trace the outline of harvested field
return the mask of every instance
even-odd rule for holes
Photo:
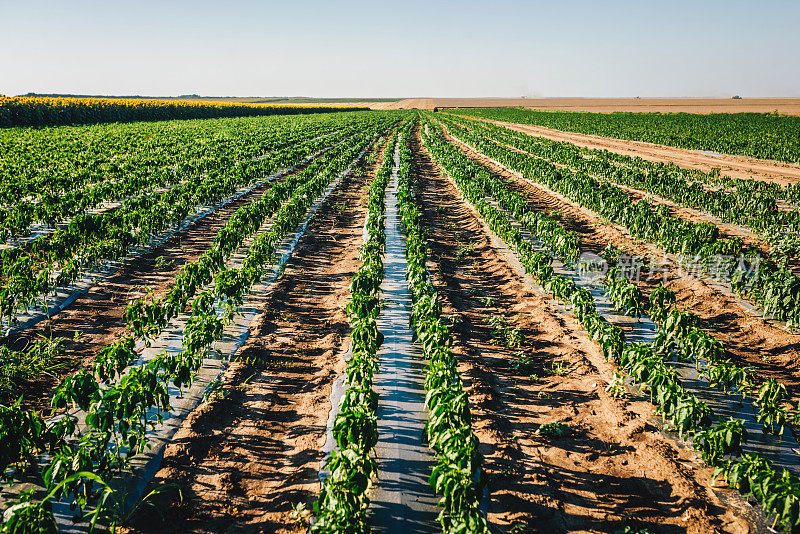
[[[800,98],[744,98],[740,99],[724,98],[534,98],[436,98],[432,100],[435,107],[521,107],[535,109],[577,111],[608,113],[619,112],[700,113],[771,113],[776,111],[781,114],[790,115],[800,115]]]

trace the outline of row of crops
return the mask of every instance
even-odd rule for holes
[[[757,410],[756,417],[766,434],[781,434],[791,415],[786,387],[772,380],[759,382],[752,369],[743,368],[726,359],[723,344],[702,329],[700,319],[690,311],[675,308],[675,294],[661,286],[648,296],[649,307],[640,306],[643,299],[638,288],[612,267],[603,281],[607,295],[619,311],[634,316],[648,315],[660,328],[652,343],[626,343],[623,330],[598,314],[593,298],[585,288],[578,287],[573,280],[554,273],[551,263],[554,256],[574,266],[581,248],[576,235],[565,230],[558,222],[530,210],[524,197],[511,189],[504,178],[493,174],[447,140],[440,124],[427,122],[424,138],[427,147],[461,192],[496,234],[508,244],[531,275],[554,297],[570,305],[573,314],[585,327],[589,336],[600,344],[606,357],[617,364],[619,369],[648,393],[658,412],[680,435],[687,438],[707,464],[715,468],[715,474],[745,496],[758,502],[775,526],[791,531],[800,524],[800,478],[789,470],[775,467],[766,459],[753,452],[743,453],[743,446],[758,437],[749,435],[742,420],[720,418],[685,386],[671,361],[690,361],[702,368],[706,382],[733,397],[752,395]],[[549,248],[550,255],[539,251],[511,224],[516,221]],[[524,175],[536,181],[542,175],[525,168]],[[473,131],[468,140],[477,144],[478,134]],[[502,162],[502,155],[496,152],[491,155]]]
[[[738,259],[725,265],[730,287],[791,327],[800,324],[800,282],[783,261],[765,259],[740,240],[721,237],[713,224],[687,222],[646,201],[634,202],[625,187],[637,188],[749,228],[767,237],[783,228],[795,233],[800,225],[796,212],[779,209],[775,200],[787,191],[735,185],[708,193],[716,178],[527,136],[469,119],[427,114],[419,120],[402,113],[361,112],[318,116],[226,119],[34,130],[0,132],[0,142],[8,148],[0,172],[6,245],[0,254],[0,317],[7,326],[47,295],[112,260],[121,259],[177,226],[199,207],[211,207],[241,194],[246,199],[210,240],[206,252],[182,266],[163,292],[130,300],[121,319],[125,329],[93,356],[89,365],[61,380],[49,401],[58,416],[46,417],[14,398],[0,399],[0,474],[7,485],[34,482],[34,491],[23,491],[6,507],[1,532],[57,532],[52,502],[66,502],[89,522],[116,528],[127,510],[118,481],[129,477],[181,392],[187,392],[258,284],[284,260],[280,247],[301,230],[322,197],[368,152],[382,151],[382,163],[363,193],[367,211],[359,267],[351,281],[346,313],[352,351],[345,368],[345,392],[333,423],[334,449],[325,466],[328,473],[315,500],[312,533],[370,532],[370,492],[380,477],[376,461],[378,397],[373,388],[384,336],[378,327],[383,301],[387,186],[394,171],[398,177],[397,202],[405,240],[406,278],[412,298],[411,325],[426,364],[424,386],[428,422],[420,431],[435,456],[428,474],[432,492],[440,498],[439,528],[445,533],[490,532],[483,501],[487,483],[465,383],[458,370],[450,321],[442,316],[442,304],[427,269],[430,243],[420,207],[421,185],[412,166],[412,138],[418,131],[425,150],[489,229],[504,242],[539,286],[567,307],[624,379],[650,400],[661,417],[725,483],[759,505],[775,526],[789,532],[800,526],[800,477],[751,450],[779,435],[797,417],[785,387],[729,360],[722,342],[709,333],[698,316],[676,306],[675,294],[662,285],[646,294],[625,276],[613,246],[603,252],[611,267],[600,282],[606,297],[620,313],[655,323],[658,333],[647,343],[629,343],[626,328],[606,318],[591,291],[554,269],[555,260],[576,269],[585,246],[557,215],[532,208],[524,193],[464,152],[463,143],[520,175],[627,229],[631,235],[666,251],[710,262],[721,255]],[[691,362],[711,388],[753,404],[761,436],[748,432],[742,420],[720,416],[692,390],[675,362]],[[180,349],[143,358],[142,347],[158,345],[175,324],[181,324]]]
[[[226,117],[288,115],[336,112],[346,110],[367,109],[365,108],[338,106],[302,106],[196,101],[145,99],[26,97],[8,97],[0,95],[0,127],[49,126],[75,124],[91,124],[115,122],[156,121]]]
[[[70,140],[61,137],[62,129],[37,131],[34,144],[21,136],[5,160],[10,189],[37,179],[38,169],[52,168],[55,176],[74,175],[75,181],[52,186],[52,194],[40,199],[10,195],[5,214],[14,220],[4,226],[7,232],[23,233],[29,230],[33,218],[43,218],[49,229],[18,245],[0,250],[0,321],[13,328],[16,317],[38,303],[43,296],[78,280],[86,271],[124,257],[135,247],[145,245],[156,235],[177,224],[201,206],[213,206],[239,190],[254,186],[278,170],[297,165],[319,152],[351,138],[376,119],[376,115],[349,114],[324,116],[293,121],[285,118],[255,119],[227,119],[215,122],[170,123],[166,126],[143,124],[121,126],[110,141],[103,134],[104,126],[69,129]],[[95,183],[110,193],[83,204],[69,201],[89,189],[97,190]],[[110,198],[122,200],[116,208],[95,213],[85,211],[99,202]],[[77,145],[86,147],[84,157],[69,158],[70,148]],[[125,154],[130,164],[112,164],[129,143],[132,148]],[[38,149],[25,157],[24,146],[32,143]],[[95,135],[105,140],[97,146],[85,137]],[[118,188],[105,188],[106,181],[119,182]],[[65,219],[65,224],[55,227],[52,220]],[[58,148],[51,151],[41,149],[47,143]],[[129,194],[121,199],[117,190],[126,190]],[[56,212],[48,221],[42,213]]]
[[[359,532],[368,529],[367,513],[369,506],[368,493],[377,470],[373,457],[378,438],[376,411],[379,399],[373,389],[374,375],[378,367],[378,351],[385,337],[379,330],[377,321],[381,310],[381,285],[384,275],[382,257],[386,249],[385,212],[386,189],[394,165],[393,156],[398,139],[396,131],[383,151],[383,163],[369,189],[365,240],[360,251],[361,266],[351,281],[351,296],[346,308],[351,331],[352,354],[347,362],[347,390],[340,404],[333,428],[333,435],[336,445],[325,466],[330,472],[323,484],[314,509],[317,520],[312,528],[312,532]]]
[[[307,122],[305,135],[301,135],[277,157],[252,158],[230,168],[220,162],[215,170],[208,170],[198,187],[217,180],[230,186],[218,195],[231,194],[231,186],[242,186],[262,179],[280,166],[291,166],[310,154],[316,154],[305,169],[274,183],[264,194],[239,207],[218,232],[202,257],[183,266],[164,294],[131,301],[124,316],[125,331],[96,354],[92,366],[67,377],[58,385],[50,403],[61,415],[48,419],[16,402],[0,407],[0,470],[6,483],[31,480],[32,472],[44,491],[20,493],[18,503],[8,507],[4,516],[4,532],[53,532],[56,527],[49,506],[50,500],[67,500],[77,511],[83,510],[93,525],[97,521],[113,527],[124,504],[107,482],[127,473],[138,456],[147,450],[153,431],[159,428],[174,399],[169,390],[187,390],[211,349],[235,318],[251,289],[280,258],[276,254],[282,242],[294,232],[310,207],[330,184],[357,161],[396,120],[391,114],[352,115],[350,124],[338,122],[341,117],[326,116]],[[180,351],[164,352],[144,362],[136,348],[153,343],[179,315],[185,320]],[[332,134],[324,140],[329,148],[320,154],[317,146],[308,146],[308,140],[320,137],[320,132],[333,129]],[[8,261],[16,261],[28,253],[30,247],[18,247]],[[121,217],[121,224],[133,223],[154,209],[141,211],[139,217]],[[234,266],[229,259],[235,251],[245,252],[242,260]],[[285,134],[278,128],[269,128],[274,137],[283,138]],[[171,205],[166,198],[154,207]],[[43,239],[48,245],[57,232]],[[220,154],[220,159],[231,158],[234,154]],[[275,138],[264,142],[275,145]]]
[[[500,200],[503,205],[520,220],[523,226],[545,242],[558,257],[569,264],[574,264],[578,259],[581,246],[576,234],[566,231],[557,220],[549,219],[543,227],[541,214],[527,211],[525,199],[517,193],[509,192],[501,180],[486,178],[491,181],[491,187],[485,185],[487,193]],[[720,343],[695,328],[700,321],[696,316],[682,316],[671,330],[679,328],[685,331],[695,329],[691,335],[682,336],[688,350],[696,350],[702,358],[710,361],[709,374],[714,377],[714,382],[726,388],[733,387],[752,388],[754,380],[748,371],[726,361],[724,368],[715,368],[721,362],[725,352]],[[637,286],[624,278],[617,276],[618,271],[612,268],[608,273],[606,281],[611,299],[619,310],[637,316],[643,313],[641,303],[643,299]],[[779,401],[761,410],[760,416],[764,423],[765,428],[782,428],[788,420],[787,408],[780,404],[786,397],[785,389],[778,397]],[[662,291],[656,290],[651,297],[661,303],[664,297]],[[655,320],[666,319],[662,312],[650,312]],[[540,175],[524,174],[533,180]],[[475,169],[481,169],[477,163],[469,163]],[[607,259],[613,263],[614,259],[613,255],[606,255]],[[661,247],[664,243],[655,243]],[[769,384],[772,388],[777,386]]]
[[[572,279],[555,273],[552,266],[554,256],[574,266],[581,251],[581,241],[555,218],[529,208],[527,201],[501,178],[474,161],[446,137],[443,127],[427,118],[422,129],[424,145],[463,196],[497,236],[509,245],[525,268],[547,292],[567,304],[606,357],[617,365],[619,377],[626,376],[647,394],[666,423],[699,452],[699,456],[715,470],[715,475],[760,505],[774,526],[789,531],[800,525],[800,477],[757,454],[743,449],[761,438],[749,435],[742,420],[719,416],[688,387],[672,362],[687,361],[694,363],[711,386],[734,397],[741,395],[753,399],[764,436],[780,435],[792,416],[786,388],[773,380],[760,381],[751,370],[728,361],[722,343],[703,329],[699,316],[675,306],[675,294],[661,286],[646,296],[613,267],[602,282],[608,298],[620,312],[636,317],[647,317],[658,325],[658,335],[649,343],[627,343],[624,330],[599,312],[592,294]],[[444,532],[485,532],[489,528],[480,509],[480,499],[485,482],[475,436],[471,427],[470,409],[450,346],[452,342],[447,324],[441,320],[441,306],[426,270],[427,243],[418,208],[415,179],[404,174],[397,194],[407,239],[407,278],[413,298],[412,323],[428,364],[425,386],[429,420],[425,430],[428,443],[437,453],[430,484],[442,498],[439,519]],[[369,449],[377,441],[374,424],[364,424],[375,413],[373,403],[381,401],[359,387],[371,383],[372,368],[365,374],[362,367],[380,365],[371,358],[358,357],[348,372],[356,373],[344,405],[362,406],[359,418],[342,414],[336,443],[351,455],[347,460],[335,455],[329,465],[338,476],[327,480],[316,511],[324,518],[312,528],[320,532],[364,531],[368,501],[363,498],[376,466],[369,462]],[[378,288],[375,277],[363,285],[358,275],[354,281],[351,308]],[[372,335],[363,336],[359,327],[358,343],[372,343],[358,353],[375,354],[381,335],[375,328],[363,329]],[[516,222],[549,247],[550,253],[540,252],[515,227]],[[459,134],[474,143],[479,135],[465,130]],[[350,320],[362,321],[370,315],[365,309],[361,315]],[[358,518],[356,523],[347,523],[343,518]],[[361,448],[352,449],[357,439]]]
[[[724,114],[652,113],[599,113],[531,110],[516,108],[485,108],[448,110],[460,115],[514,123],[535,125],[560,130],[623,139],[641,141],[690,149],[711,151],[800,164],[800,117],[748,113]]]
[[[626,228],[631,235],[654,244],[668,253],[680,255],[706,270],[712,270],[736,292],[756,303],[765,313],[794,327],[800,326],[800,278],[788,268],[785,261],[776,261],[763,257],[758,248],[745,244],[741,238],[721,236],[717,226],[705,222],[696,223],[671,214],[664,204],[652,204],[646,199],[633,203],[629,193],[616,184],[630,185],[659,195],[678,204],[697,208],[759,231],[797,235],[797,210],[790,212],[778,211],[773,199],[722,191],[706,195],[701,191],[685,192],[694,189],[679,175],[664,167],[663,172],[641,171],[632,166],[619,167],[608,162],[615,158],[599,151],[590,159],[581,157],[563,143],[556,144],[507,136],[504,127],[487,126],[475,131],[456,127],[451,133],[473,145],[482,153],[603,217]]]
[[[770,243],[778,242],[786,230],[796,235],[800,229],[800,210],[779,208],[778,201],[783,200],[795,201],[798,190],[797,183],[782,187],[774,183],[772,188],[755,189],[755,184],[767,184],[759,181],[739,179],[730,181],[731,187],[719,187],[720,180],[718,174],[686,169],[658,162],[654,162],[606,151],[578,147],[570,143],[530,136],[488,123],[464,119],[457,123],[443,116],[443,121],[448,124],[480,132],[496,142],[508,145],[556,164],[566,166],[592,176],[659,196],[682,206],[696,209],[714,216],[721,220],[751,229],[763,236]]]
[[[429,417],[425,430],[427,442],[435,452],[435,463],[430,478],[431,485],[439,497],[442,508],[439,519],[443,532],[464,532],[485,533],[489,531],[485,518],[479,508],[485,483],[478,440],[471,427],[471,415],[469,403],[452,349],[452,337],[446,322],[442,319],[442,309],[426,268],[428,246],[425,229],[421,222],[421,215],[416,204],[419,184],[415,177],[410,176],[406,165],[398,189],[398,204],[406,237],[407,277],[413,302],[412,311],[412,323],[428,365],[425,378],[426,402]],[[411,159],[407,148],[404,152],[405,162]]]
[[[137,299],[126,308],[126,333],[100,351],[91,367],[65,378],[54,394],[52,404],[63,416],[49,420],[17,403],[0,408],[1,461],[6,484],[30,479],[30,469],[40,473],[43,490],[23,493],[4,513],[4,530],[10,532],[55,532],[58,527],[50,508],[50,501],[67,501],[93,525],[116,526],[124,509],[116,484],[107,482],[127,475],[138,456],[145,452],[173,399],[169,389],[187,390],[215,344],[238,313],[252,287],[276,259],[277,246],[298,224],[313,200],[359,155],[370,148],[393,121],[389,116],[359,124],[360,132],[315,158],[309,167],[270,187],[264,195],[237,209],[203,255],[182,268],[163,296]],[[471,429],[469,404],[450,348],[451,338],[425,267],[427,252],[425,232],[415,203],[417,183],[411,173],[409,140],[413,121],[408,121],[390,137],[384,151],[383,163],[369,189],[365,240],[360,253],[362,264],[351,284],[352,295],[346,309],[351,326],[352,355],[347,364],[347,389],[332,430],[337,447],[325,467],[330,470],[315,506],[314,532],[368,532],[369,490],[377,473],[372,453],[377,440],[375,409],[379,400],[371,387],[383,336],[376,323],[381,309],[380,286],[383,274],[385,198],[387,182],[395,164],[391,154],[398,153],[398,206],[406,238],[407,276],[413,297],[413,328],[430,365],[425,382],[427,408],[432,415],[424,433],[437,458],[431,474],[431,488],[442,497],[441,526],[444,532],[488,532],[487,520],[478,508],[483,485],[478,441]],[[142,361],[136,347],[157,342],[163,331],[180,315],[186,316],[181,350]],[[238,267],[229,266],[230,255],[244,246],[247,255]]]
[[[235,168],[279,150],[354,125],[354,114],[336,114],[322,121],[318,115],[294,117],[251,118],[103,125],[41,129],[18,129],[0,130],[0,202],[4,208],[2,216],[3,241],[28,235],[33,224],[53,225],[107,202],[132,197],[193,178],[199,178],[220,173],[222,169]]]
[[[385,189],[393,164],[389,156],[396,149],[399,156],[397,202],[406,244],[406,278],[412,298],[411,324],[427,365],[424,384],[428,421],[424,429],[426,441],[435,453],[435,462],[429,474],[431,487],[440,498],[441,509],[438,519],[443,532],[490,532],[480,505],[485,483],[477,439],[472,430],[469,404],[451,347],[452,340],[448,325],[442,316],[442,309],[426,268],[428,244],[417,201],[419,184],[410,167],[412,155],[408,144],[412,122],[408,122],[386,147],[384,163],[370,189],[367,225],[368,235],[361,253],[362,265],[351,284],[352,293],[347,309],[352,329],[352,356],[347,363],[347,387],[332,431],[337,445],[326,465],[331,475],[325,479],[320,496],[315,505],[316,522],[312,525],[311,532],[369,532],[369,490],[375,477],[380,482],[381,476],[371,455],[378,440],[376,414],[378,399],[372,387],[374,373],[380,365],[376,355],[384,337],[376,325],[381,308],[380,295],[383,267],[380,256],[385,249],[385,235],[383,227]]]

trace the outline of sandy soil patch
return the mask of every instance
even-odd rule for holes
[[[409,109],[415,109],[434,110],[434,100],[429,98],[413,98],[411,99],[406,99],[395,102],[378,102],[368,103],[371,109],[380,110]]]

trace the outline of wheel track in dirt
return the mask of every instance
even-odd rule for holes
[[[506,531],[514,522],[523,522],[536,532],[599,531],[623,527],[625,516],[639,517],[650,526],[694,532],[717,532],[724,526],[745,526],[705,489],[709,472],[688,467],[687,452],[674,449],[647,420],[654,413],[651,403],[618,401],[609,397],[604,389],[614,370],[573,317],[555,309],[550,299],[535,294],[491,245],[487,231],[449,181],[444,178],[416,139],[415,171],[422,177],[421,199],[423,220],[430,233],[431,257],[428,264],[447,315],[457,314],[460,320],[453,328],[454,345],[469,394],[475,432],[481,440],[491,490],[488,519]],[[512,324],[523,328],[529,343],[523,351],[532,360],[532,372],[544,378],[533,380],[512,370],[510,363],[514,350],[495,345],[484,316],[504,313]],[[568,422],[575,429],[572,436],[551,441],[535,435],[540,424],[559,420]],[[547,370],[554,359],[562,360],[571,370],[563,377]],[[459,259],[459,251],[466,244],[475,244],[475,252]],[[496,299],[490,306],[480,301],[481,296]]]

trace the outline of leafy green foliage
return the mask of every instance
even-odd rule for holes
[[[493,315],[488,317],[487,322],[493,330],[492,335],[493,339],[504,346],[511,348],[517,348],[522,347],[525,343],[525,336],[521,327],[514,327],[510,325],[508,319],[502,315]]]
[[[618,267],[615,266],[610,269],[605,279],[605,284],[607,288],[606,295],[616,309],[628,315],[636,317],[641,317],[644,312],[643,297],[641,291],[638,286],[619,274]]]
[[[543,424],[537,429],[536,433],[541,436],[557,438],[563,437],[569,435],[570,431],[570,426],[560,421],[556,421],[549,423]]]
[[[0,410],[0,431],[4,447],[0,447],[0,463],[11,466],[30,459],[45,449],[52,454],[43,476],[46,485],[57,499],[68,495],[78,507],[95,506],[97,517],[101,517],[112,503],[108,494],[96,491],[98,480],[123,473],[133,457],[147,446],[148,431],[164,422],[162,413],[169,408],[168,383],[180,388],[188,386],[214,342],[221,338],[225,323],[231,319],[251,288],[263,275],[265,267],[275,261],[274,252],[277,246],[301,221],[310,206],[338,174],[346,168],[360,152],[372,143],[376,133],[395,120],[374,122],[349,144],[340,144],[295,181],[287,179],[284,193],[262,196],[270,201],[252,203],[240,209],[220,231],[211,250],[196,261],[186,265],[182,271],[191,274],[178,279],[165,300],[141,301],[127,310],[133,334],[125,336],[101,350],[93,370],[83,370],[66,379],[57,387],[52,404],[60,409],[74,404],[85,412],[86,429],[78,432],[75,418],[64,417],[48,428],[40,418],[16,404]],[[128,367],[137,356],[134,347],[136,338],[147,339],[157,335],[174,315],[184,310],[191,300],[191,314],[184,331],[183,350],[176,354],[163,353],[138,366]],[[239,245],[244,236],[255,232],[269,213],[275,213],[270,231],[258,234],[247,252],[240,269],[224,269],[225,261]],[[370,436],[370,418],[353,417],[359,424],[354,432],[341,434],[342,443]],[[220,284],[204,289],[217,275]],[[221,318],[217,313],[217,307],[228,310]]]
[[[761,384],[757,393],[756,403],[760,408],[757,417],[758,422],[761,423],[765,430],[777,435],[782,433],[788,418],[788,413],[787,408],[784,403],[789,397],[786,387],[773,379],[769,379]]]
[[[64,352],[63,339],[49,339],[41,336],[23,350],[15,351],[4,345],[0,347],[0,403],[10,404],[20,393],[20,386],[30,382],[43,376],[54,376],[54,372],[62,366],[56,359]]]
[[[426,402],[430,415],[426,428],[426,438],[436,453],[436,463],[430,481],[436,492],[441,495],[439,520],[445,533],[489,533],[489,528],[485,518],[479,509],[479,502],[485,482],[481,465],[482,459],[478,449],[478,441],[471,429],[471,417],[469,405],[451,348],[452,341],[448,327],[441,318],[441,307],[426,270],[427,244],[420,213],[414,202],[417,184],[410,173],[410,151],[406,145],[401,145],[401,167],[399,175],[398,203],[406,239],[407,278],[413,301],[412,320],[416,336],[429,362],[425,384]]]
[[[377,320],[381,310],[380,294],[384,273],[382,258],[385,248],[385,192],[392,172],[395,144],[403,143],[408,127],[407,123],[404,133],[392,135],[383,153],[383,162],[369,188],[365,240],[361,248],[361,265],[350,284],[351,294],[346,310],[351,327],[352,354],[346,368],[348,388],[341,402],[333,427],[333,435],[337,445],[326,464],[331,474],[323,483],[322,492],[313,507],[317,520],[310,529],[315,533],[347,533],[368,531],[366,513],[370,502],[366,494],[376,467],[370,455],[378,441],[376,410],[378,402],[377,395],[373,390],[373,377],[378,361],[377,353],[383,341],[383,335],[378,329]]]
[[[724,187],[704,187],[696,181],[704,179],[700,172],[687,176],[674,165],[654,164],[604,151],[580,149],[574,145],[521,134],[496,125],[475,121],[441,116],[451,134],[528,179],[543,185],[607,220],[625,227],[631,235],[656,245],[668,253],[682,256],[692,271],[706,272],[723,281],[761,307],[765,313],[787,323],[792,328],[800,326],[800,279],[782,264],[763,258],[758,248],[747,245],[738,237],[725,238],[720,235],[717,227],[705,222],[697,223],[672,215],[665,204],[651,204],[646,198],[633,203],[629,191],[617,185],[645,190],[682,205],[709,212],[723,220],[752,228],[775,240],[788,231],[800,235],[800,210],[778,210],[775,198],[779,195],[796,201],[800,196],[800,186],[780,191],[755,188],[746,181],[737,181]]]
[[[796,163],[800,162],[800,145],[797,139],[797,133],[800,129],[800,118],[770,114],[744,113],[695,114],[687,113],[600,113],[557,111],[543,111],[514,108],[490,108],[486,109],[460,109],[451,111],[461,115],[522,124],[533,124],[555,129],[622,139],[628,139],[699,150],[707,150]]]
[[[697,432],[694,437],[693,441],[695,449],[699,451],[704,461],[711,466],[718,466],[725,455],[738,455],[742,453],[741,444],[747,441],[748,435],[742,420],[729,419],[728,421],[722,423],[711,429],[705,429]]]
[[[667,288],[662,283],[650,293],[649,300],[650,304],[648,313],[650,317],[655,323],[660,324],[664,322],[670,309],[675,305],[676,299],[675,293]]]
[[[612,397],[617,398],[623,398],[627,396],[628,392],[627,388],[625,384],[623,375],[615,371],[613,378],[605,388],[607,393]]]

